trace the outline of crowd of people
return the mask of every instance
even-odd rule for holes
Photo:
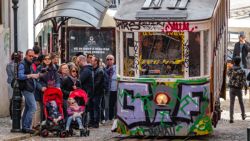
[[[67,63],[63,63],[59,65],[59,56],[56,54],[46,54],[44,55],[40,53],[40,47],[36,45],[32,49],[28,49],[25,53],[24,59],[21,52],[18,53],[18,76],[19,88],[24,99],[24,109],[22,113],[22,133],[34,133],[36,128],[37,130],[44,119],[45,120],[43,109],[47,106],[43,104],[43,94],[49,87],[58,88],[63,92],[63,112],[65,119],[69,119],[72,120],[72,110],[69,104],[72,100],[69,96],[72,91],[79,89],[84,90],[88,95],[89,100],[87,104],[88,105],[86,109],[89,116],[88,126],[94,128],[99,128],[99,124],[104,124],[111,121],[115,118],[116,112],[115,106],[117,95],[117,87],[116,72],[115,59],[113,55],[107,55],[106,60],[106,64],[101,61],[101,59],[91,54],[84,55],[82,54],[72,57],[71,61]],[[9,84],[8,91],[9,89],[10,109],[10,116],[12,117],[11,105],[12,100],[14,73],[14,54],[12,54],[11,61],[7,66],[6,69],[8,77],[7,83]],[[71,121],[67,121],[67,130]]]

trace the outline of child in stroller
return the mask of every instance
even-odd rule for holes
[[[70,95],[68,99],[68,107],[67,109],[68,117],[66,125],[66,130],[71,136],[73,135],[73,131],[72,128],[77,128],[75,124],[76,124],[75,122],[77,121],[79,129],[80,129],[80,136],[87,136],[89,135],[89,131],[85,125],[86,128],[84,129],[83,123],[85,124],[84,120],[86,119],[87,115],[85,108],[86,104],[88,100],[88,98],[86,92],[80,89],[77,89],[70,93]],[[73,124],[72,123],[71,125],[72,121],[74,121]]]
[[[62,106],[63,103],[62,96],[63,95],[60,89],[56,88],[47,88],[44,92],[43,98],[44,110],[45,121],[42,122],[40,130],[41,136],[46,137],[50,134],[48,133],[51,132],[53,133],[55,131],[57,136],[64,137],[66,137],[67,133],[64,129],[65,127],[64,122],[64,118]]]
[[[46,105],[46,107],[48,111],[48,116],[49,114],[48,118],[52,120],[54,123],[54,124],[58,124],[58,120],[59,122],[62,118],[62,116],[59,112],[59,110],[57,104],[55,100],[51,100],[53,101],[49,101]]]

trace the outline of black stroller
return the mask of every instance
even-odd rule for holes
[[[48,136],[50,132],[52,132],[50,133],[56,132],[56,135],[62,137],[62,138],[66,137],[67,133],[64,129],[65,129],[64,118],[62,106],[63,101],[62,98],[63,95],[60,89],[56,88],[49,88],[45,90],[43,98],[44,109],[45,121],[43,121],[41,125],[40,132],[41,136],[46,137]]]

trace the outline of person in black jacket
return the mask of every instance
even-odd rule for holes
[[[78,68],[75,66],[71,66],[70,69],[70,73],[69,73],[70,75],[64,78],[61,83],[61,87],[63,94],[63,102],[64,100],[63,110],[65,118],[67,118],[67,99],[68,99],[71,92],[77,89],[81,88],[81,86],[80,82],[78,78]]]
[[[246,58],[250,49],[250,45],[247,41],[246,43],[245,37],[246,38],[244,34],[240,34],[239,38],[239,42],[236,43],[234,47],[233,56],[234,59],[236,56],[240,56],[241,60],[242,60],[241,63],[241,67],[244,69],[248,68],[247,67],[247,62]]]
[[[77,59],[78,61],[78,65],[80,68],[79,79],[81,83],[82,89],[86,91],[89,97],[91,97],[93,94],[93,67],[89,64],[87,62],[86,56],[82,55],[80,55],[80,57],[79,55]]]
[[[76,66],[71,66],[70,70],[70,74],[69,76],[64,78],[61,84],[61,88],[63,92],[64,95],[63,96],[64,99],[67,100],[69,96],[70,92],[71,92],[77,89],[81,88],[81,86],[80,82],[78,78],[78,70]]]
[[[89,63],[88,65],[86,56],[82,55],[81,55],[77,57],[77,64],[78,62],[77,67],[78,65],[80,69],[79,78],[82,87],[81,88],[87,93],[89,98],[91,99],[93,96],[93,89],[94,91],[93,85],[94,81],[93,83],[94,74],[93,72],[93,68]],[[86,109],[88,113],[94,109],[90,107],[89,104],[88,104]],[[90,124],[92,124],[94,119],[90,117],[89,125]],[[85,121],[87,120],[85,119],[84,119]]]
[[[99,66],[100,59],[97,57],[92,57],[92,62],[91,62],[93,66],[94,74],[94,90],[93,97],[90,98],[90,104],[93,109],[93,110],[90,111],[90,117],[93,117],[90,119],[93,119],[92,123],[94,128],[99,128],[100,112],[101,105],[101,101],[103,97],[104,93],[104,70],[101,68]]]

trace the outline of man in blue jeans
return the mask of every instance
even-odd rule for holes
[[[32,119],[33,116],[36,110],[36,103],[34,95],[35,87],[36,89],[36,84],[34,79],[37,79],[39,76],[39,74],[34,74],[34,72],[32,68],[32,62],[34,54],[34,52],[32,49],[28,49],[26,52],[25,58],[24,60],[20,62],[18,69],[19,87],[21,91],[21,94],[24,96],[25,100],[25,107],[22,118],[22,132],[25,133],[29,133],[33,134],[34,132],[35,131],[31,129]]]

